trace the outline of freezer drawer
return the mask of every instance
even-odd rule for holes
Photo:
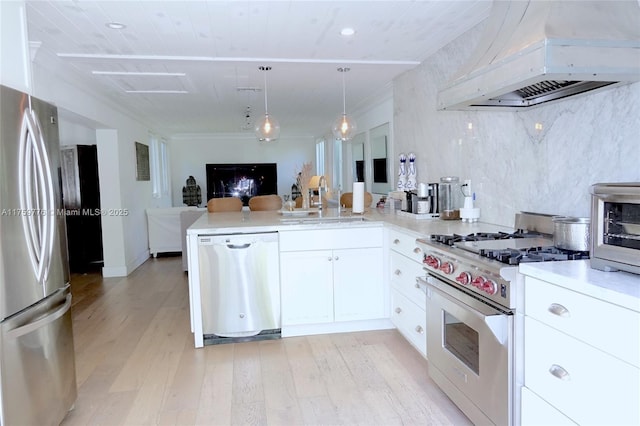
[[[71,293],[68,285],[40,302],[2,321],[0,346],[1,354],[1,383],[2,401],[0,425],[59,425],[69,409],[73,406],[77,396],[71,311]]]
[[[203,334],[224,337],[239,337],[254,336],[264,331],[281,329],[280,308],[278,233],[258,233],[252,234],[198,236],[198,248],[202,311]]]

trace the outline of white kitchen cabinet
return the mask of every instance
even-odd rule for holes
[[[364,320],[383,317],[386,313],[384,301],[383,256],[382,246],[373,248],[349,249],[334,250],[333,257],[334,274],[333,278],[334,286],[334,313],[335,321],[341,321]]]
[[[521,393],[521,424],[526,425],[539,424],[540,412],[547,412],[554,416],[559,413],[577,424],[640,424],[640,362],[637,344],[640,313],[525,275],[524,286],[524,375]]]
[[[390,229],[388,234],[390,251],[389,259],[390,263],[391,303],[391,320],[398,330],[423,356],[427,357],[426,346],[426,295],[424,289],[417,285],[416,277],[425,275],[422,262],[423,256],[422,250],[414,243],[417,237],[413,234]]]
[[[333,268],[332,261],[333,255],[331,250],[317,250],[315,251],[289,252],[281,252],[280,256],[281,272],[281,291],[282,321],[283,325],[294,325],[333,322]]]
[[[382,227],[315,230],[311,231],[280,231],[280,256],[282,303],[282,327],[310,324],[335,323],[376,319],[387,317],[388,313],[386,309],[387,297],[385,290],[383,275]]]

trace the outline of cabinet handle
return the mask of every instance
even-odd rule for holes
[[[570,379],[570,374],[562,367],[558,365],[554,364],[553,363],[549,369],[549,373],[555,377],[561,380],[565,381],[569,381]]]
[[[333,260],[331,256],[330,255],[327,259],[328,261],[332,261]]]
[[[334,259],[335,260],[337,260],[335,261],[339,260],[339,256],[335,256]]]
[[[393,243],[396,244],[396,245],[400,243],[400,240],[398,239],[394,239]]]
[[[566,318],[570,317],[570,313],[568,309],[563,306],[563,305],[555,303],[553,303],[548,307],[548,311],[553,314],[561,317]]]
[[[424,330],[423,329],[419,324],[417,327],[416,325],[415,331],[420,334],[423,334]]]
[[[416,254],[418,254],[422,252],[422,251],[419,247],[415,247],[413,251]]]
[[[397,277],[398,276],[402,274],[401,270],[397,269],[396,269],[394,273]]]
[[[402,310],[400,307],[396,307],[395,310],[396,313],[399,314],[403,311]]]

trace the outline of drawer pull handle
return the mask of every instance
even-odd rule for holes
[[[413,251],[416,254],[418,254],[422,252],[422,251],[419,247],[415,247]]]
[[[330,255],[327,259],[328,261],[332,261],[332,257]]]
[[[400,243],[400,240],[396,238],[397,239],[394,239],[393,243],[397,245],[398,244]]]
[[[570,317],[570,313],[568,309],[563,306],[563,305],[555,303],[553,303],[548,307],[548,311],[553,314],[561,317],[566,318]]]
[[[553,375],[555,377],[561,380],[565,381],[569,381],[570,379],[570,374],[562,367],[558,365],[554,364],[549,368],[549,373]]]
[[[395,310],[396,313],[399,314],[403,311],[402,310],[400,307],[396,307]]]
[[[416,325],[415,331],[420,334],[423,334],[424,330],[419,324],[417,327]]]
[[[397,277],[398,276],[402,274],[401,270],[397,269],[396,269],[394,273]]]
[[[339,260],[339,256],[335,256],[334,259],[335,260],[337,260],[335,261]]]

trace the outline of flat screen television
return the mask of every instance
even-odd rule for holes
[[[206,164],[207,194],[207,199],[233,196],[241,199],[244,205],[248,205],[248,201],[252,196],[261,195],[277,194],[277,163],[231,163],[229,164]]]

